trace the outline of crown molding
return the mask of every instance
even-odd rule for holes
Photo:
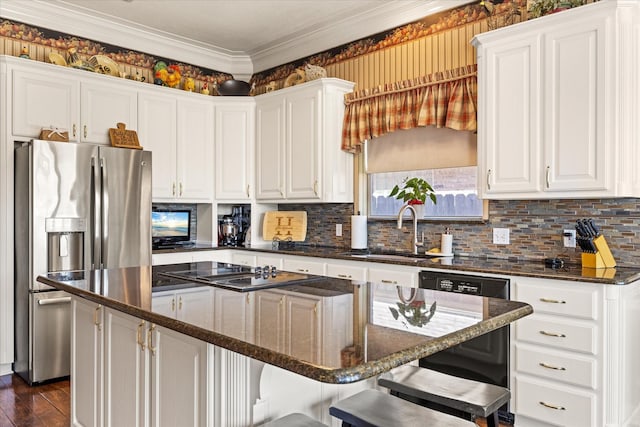
[[[59,1],[29,0],[1,0],[0,5],[0,17],[105,43],[231,74],[236,78],[246,81],[254,73],[306,57],[422,18],[429,15],[470,3],[470,0],[393,0],[382,2],[380,6],[358,15],[345,17],[331,25],[307,30],[278,44],[247,53],[230,51],[211,45],[154,29]]]
[[[161,57],[236,75],[250,75],[254,72],[251,59],[247,54],[225,51],[215,46],[207,45],[197,41],[166,33],[127,21],[113,18],[91,11],[68,7],[61,3],[37,0],[26,1],[14,0],[1,0],[0,5],[0,17],[26,23],[31,25],[82,37]]]
[[[418,20],[426,16],[454,8],[472,2],[468,0],[432,0],[428,1],[420,0],[385,1],[380,7],[374,8],[363,14],[347,17],[331,26],[316,29],[283,41],[279,44],[254,51],[249,53],[253,63],[254,72],[262,71],[283,64],[297,60],[332,48]],[[364,32],[362,28],[371,28],[369,32]]]

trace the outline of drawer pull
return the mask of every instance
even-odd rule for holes
[[[389,280],[383,279],[382,278],[381,283],[390,284],[397,284],[398,282],[394,280]]]
[[[547,402],[541,401],[540,400],[539,404],[545,407],[556,410],[566,410],[566,408],[562,406],[558,406],[546,403]]]
[[[545,298],[540,298],[541,303],[542,302],[558,304],[566,304],[566,301],[561,300],[557,300]]]
[[[543,362],[540,362],[539,364],[540,366],[548,369],[564,371],[567,369],[563,367],[561,367],[555,366],[547,364]]]
[[[549,332],[541,330],[539,333],[546,336],[557,337],[562,337],[562,338],[566,337],[566,335],[561,333],[557,333]]]
[[[338,277],[341,278],[349,278],[349,280],[352,276],[351,275],[343,274],[338,274]]]

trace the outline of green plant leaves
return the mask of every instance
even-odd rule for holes
[[[404,202],[408,202],[412,200],[418,200],[423,203],[426,203],[427,196],[435,205],[436,201],[436,197],[434,189],[427,181],[422,178],[415,177],[411,178],[407,177],[403,180],[403,186],[401,189],[399,185],[395,185],[388,197],[394,197],[399,200],[403,200]]]

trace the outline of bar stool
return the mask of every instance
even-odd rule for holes
[[[374,389],[368,389],[340,401],[331,406],[329,411],[332,416],[342,420],[342,427],[426,427],[430,426],[443,427],[476,427],[475,423],[423,407]]]
[[[327,425],[315,420],[311,418],[306,415],[299,413],[292,413],[267,423],[264,427],[328,427]]]
[[[380,386],[390,389],[391,394],[418,404],[447,413],[466,418],[473,421],[477,417],[486,417],[488,427],[499,427],[498,409],[510,400],[510,390],[499,386],[461,378],[431,370],[410,365],[406,365],[395,369],[377,379]]]

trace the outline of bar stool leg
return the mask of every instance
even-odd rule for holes
[[[487,423],[487,427],[499,427],[499,418],[497,410],[495,413],[489,414],[487,418],[486,419]]]

